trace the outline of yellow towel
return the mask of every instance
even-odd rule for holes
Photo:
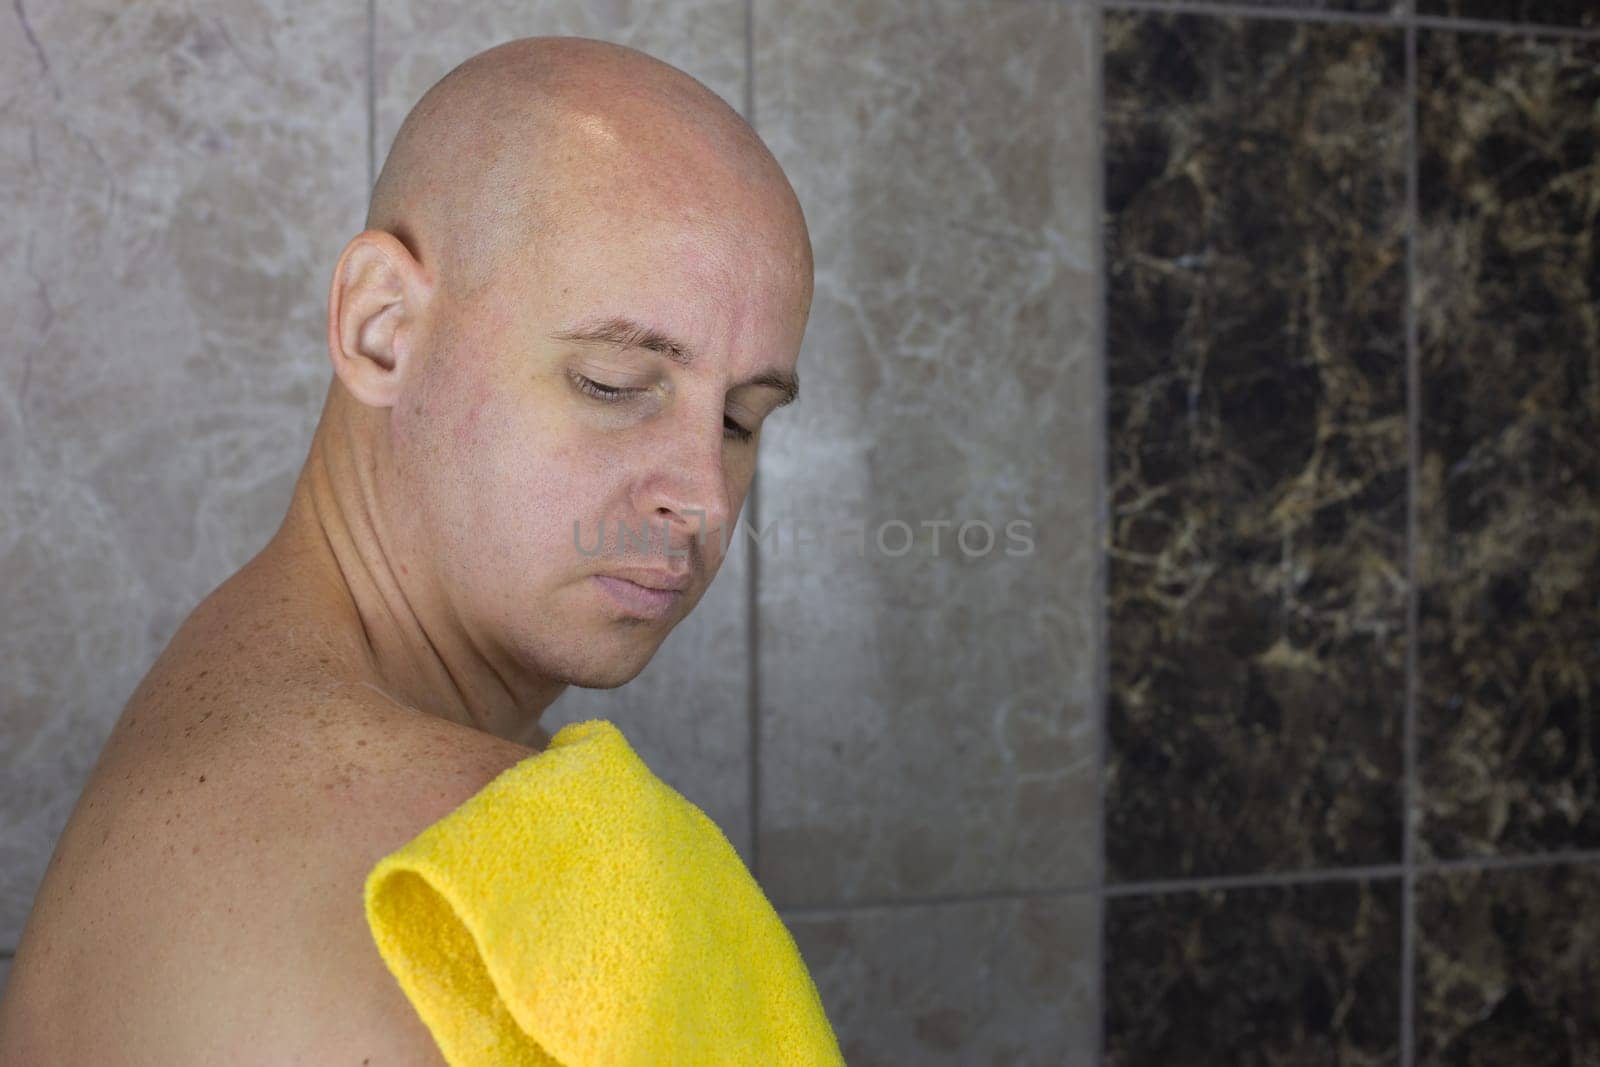
[[[452,1067],[579,1067],[844,1064],[836,1040],[794,940],[733,847],[710,817],[651,772],[612,723],[599,719],[567,724],[544,751],[522,760],[374,867],[365,880],[365,910],[380,953]]]

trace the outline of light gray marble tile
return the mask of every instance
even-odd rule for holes
[[[751,862],[749,771],[747,553],[737,549],[728,556],[696,610],[668,636],[649,665],[633,681],[615,690],[568,689],[547,712],[541,725],[551,734],[567,723],[595,717],[613,720],[652,771],[698,806],[717,823],[747,863]],[[415,0],[381,0],[375,34],[378,171],[408,111],[433,84],[465,59],[504,41],[535,35],[577,35],[630,46],[681,68],[742,112],[746,64],[744,4],[739,0],[708,0],[596,3],[554,2],[442,5]]]
[[[979,8],[960,3],[760,4],[755,4],[755,123],[791,176],[810,223],[817,265],[816,297],[801,363],[802,402],[771,420],[758,481],[763,527],[758,605],[761,702],[759,875],[779,906],[1092,884],[1096,873],[1096,502],[1099,496],[1099,185],[1095,105],[1098,74],[1093,10],[1040,1]],[[810,521],[831,547],[802,549],[792,535]],[[836,532],[863,530],[861,551]]]
[[[79,1],[67,5],[25,0],[6,16],[15,23],[0,39],[0,213],[0,320],[10,324],[0,375],[0,616],[8,621],[0,643],[0,944],[15,943],[50,854],[114,717],[192,606],[263,545],[282,519],[331,376],[325,343],[326,285],[338,252],[363,216],[367,160],[364,4]]]
[[[780,914],[796,941],[849,1067],[880,1065],[1040,1065],[1078,1067],[1096,1062],[1099,968],[1096,955],[1101,904],[1093,894],[1084,894],[933,905],[901,905],[819,914]]]

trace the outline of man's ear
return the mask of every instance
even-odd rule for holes
[[[333,273],[328,300],[328,345],[334,371],[348,392],[361,403],[375,407],[391,407],[397,402],[424,316],[433,295],[433,285],[420,264],[400,240],[383,230],[366,230],[352,238],[343,251]]]

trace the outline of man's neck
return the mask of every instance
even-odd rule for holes
[[[513,664],[492,662],[448,616],[443,597],[426,585],[426,568],[407,568],[401,581],[369,488],[360,484],[358,469],[372,469],[334,448],[326,448],[318,431],[283,524],[259,558],[270,565],[282,565],[282,577],[315,601],[318,614],[354,640],[362,683],[401,705],[543,750],[549,739],[537,719],[567,686],[547,679],[531,680]]]

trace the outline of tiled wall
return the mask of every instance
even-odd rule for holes
[[[758,583],[758,874],[797,938],[852,1064],[1078,1063],[1093,1055],[1098,911],[1096,487],[1100,478],[1095,10],[1043,0],[975,7],[964,0],[805,4],[771,1],[754,6],[754,116],[806,205],[817,255],[817,293],[801,365],[807,396],[772,425],[758,478],[761,522],[863,523],[866,550],[762,555]],[[1031,522],[1032,553],[1009,541],[1010,521]],[[957,541],[966,523],[990,523],[997,541],[986,554],[978,525]]]
[[[406,109],[467,55],[514,36],[565,32],[629,43],[686,69],[749,115],[789,172],[812,225],[818,285],[801,366],[806,399],[773,420],[744,522],[779,532],[760,552],[741,542],[705,599],[636,682],[616,692],[568,692],[545,723],[612,717],[653,767],[722,825],[794,932],[851,1064],[1579,1064],[1600,1062],[1600,746],[1600,16],[1587,0],[1359,0],[1239,3],[696,0],[146,4],[22,1],[0,41],[0,151],[0,318],[8,322],[0,421],[0,611],[0,949],[12,946],[53,843],[118,708],[186,612],[276,529],[330,377],[321,329],[327,278]],[[784,543],[799,521],[865,529],[867,552]],[[1011,519],[1030,522],[1032,552],[1006,553]],[[999,531],[990,551],[956,535],[971,520]]]
[[[1600,1054],[1600,376],[1600,23],[1591,4],[1421,4],[1417,17],[1384,2],[1297,7],[1107,5],[1104,20],[1107,250],[1108,646],[1104,988],[1105,1064],[1600,1064]]]
[[[54,845],[118,712],[188,611],[263,545],[280,523],[332,375],[324,339],[328,280],[343,243],[362,226],[368,186],[365,4],[87,0],[17,0],[0,13],[0,629],[0,949],[8,961]]]

